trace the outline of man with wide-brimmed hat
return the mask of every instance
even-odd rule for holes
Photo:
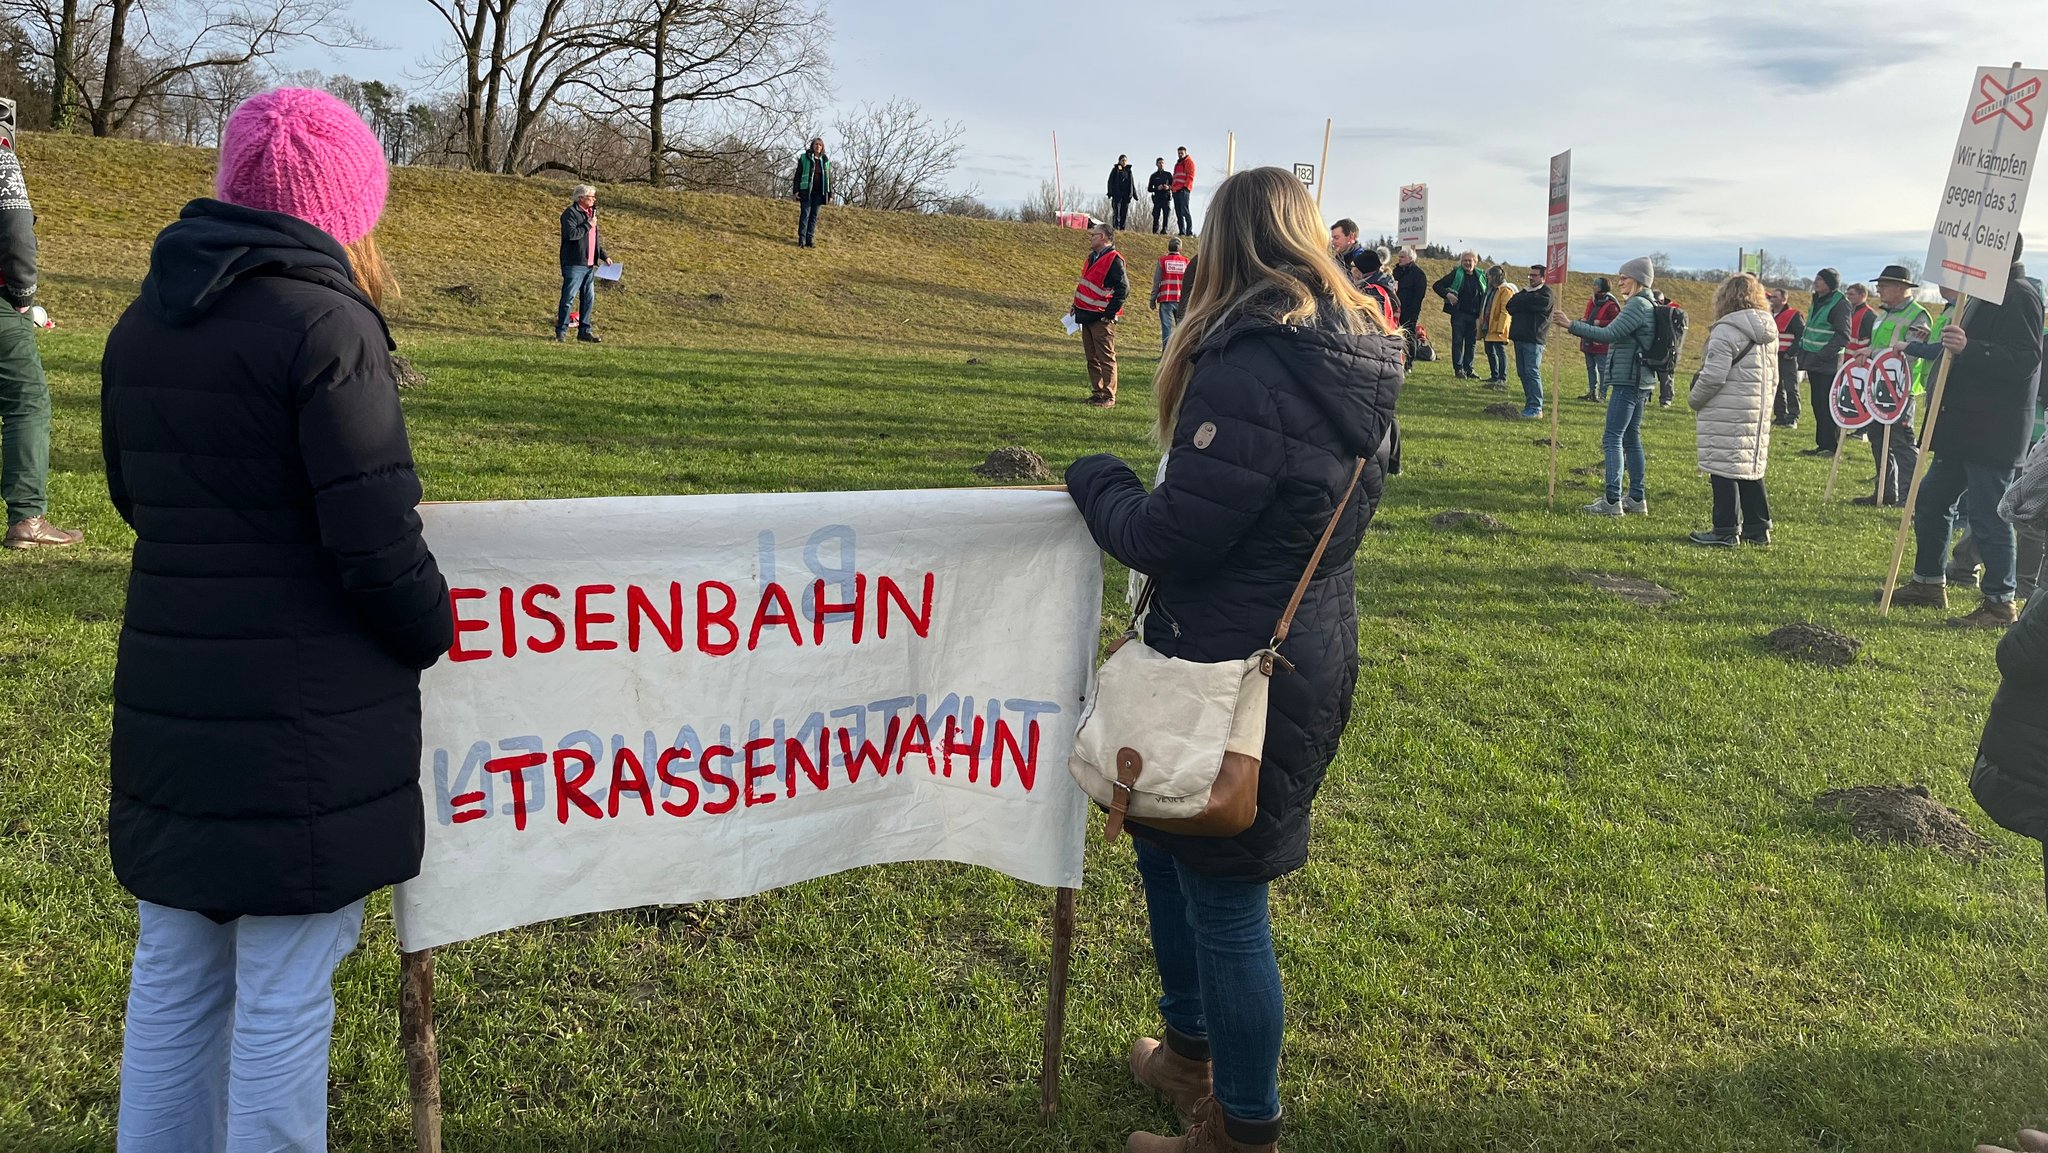
[[[1874,280],[1879,303],[1867,340],[1856,355],[1864,359],[1911,342],[1927,341],[1936,335],[1935,323],[1926,308],[1910,297],[1915,283],[1904,265],[1888,264]],[[1905,410],[1889,436],[1868,436],[1872,456],[1883,482],[1883,502],[1888,505],[1900,504],[1903,490],[1917,466],[1918,456],[1913,424],[1918,397],[1923,393],[1927,361],[1917,361],[1913,370],[1911,392]],[[1878,502],[1874,491],[1854,498],[1853,504],[1872,505]],[[1888,441],[1890,448],[1889,458],[1884,456],[1884,446]]]

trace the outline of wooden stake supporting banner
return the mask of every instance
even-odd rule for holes
[[[1557,484],[1557,473],[1562,383],[1562,371],[1554,357],[1551,362],[1552,366],[1549,401],[1551,412],[1551,431],[1549,451],[1547,509],[1554,509]]]
[[[1065,1030],[1068,979],[1075,923],[1076,888],[1062,887],[1057,890],[1054,911],[1052,953],[1040,1086],[1041,1091],[1040,1110],[1042,1123],[1051,1124],[1056,1115],[1059,1095],[1060,1069]]]
[[[1333,118],[1326,118],[1326,125],[1320,164],[1316,176],[1316,206],[1320,209],[1323,188],[1327,181],[1327,170],[1330,140],[1333,122]]]
[[[1931,452],[1922,451],[1919,455],[1902,510],[1902,515],[1880,604],[1880,617],[1888,619],[1894,593],[1923,478],[1931,460]],[[1921,445],[1933,445],[1933,433],[1940,411],[1953,355],[1945,352],[1937,369],[1934,386],[1930,393],[1925,422],[1921,431]],[[1967,294],[1959,294],[1952,307],[1954,319],[1948,327],[1957,327],[1961,325],[1969,298]]]
[[[401,953],[401,980],[399,1005],[400,1035],[405,1061],[416,1146],[420,1153],[441,1153],[441,1105],[439,1061],[433,1023],[433,963],[431,950]]]

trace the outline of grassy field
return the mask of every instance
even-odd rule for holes
[[[1708,501],[1682,408],[1649,414],[1652,517],[1602,521],[1570,511],[1594,495],[1599,409],[1566,401],[1559,513],[1544,511],[1542,430],[1477,414],[1497,397],[1426,365],[1401,402],[1409,456],[1359,561],[1362,668],[1357,715],[1319,804],[1311,866],[1276,887],[1276,932],[1291,1003],[1282,1092],[1295,1150],[1957,1151],[2048,1115],[2040,858],[1977,814],[1963,781],[1994,678],[1991,634],[1954,632],[1910,609],[1881,624],[1870,602],[1897,518],[1819,500],[1826,462],[1797,457],[1805,429],[1773,442],[1779,544],[1727,553],[1684,545]],[[962,485],[988,449],[1023,443],[1056,464],[1105,448],[1150,466],[1147,324],[1134,318],[1121,407],[1088,410],[1078,349],[1055,330],[1079,244],[1057,229],[831,215],[815,254],[784,247],[790,206],[640,192],[608,197],[632,287],[604,304],[605,347],[545,343],[554,189],[409,171],[400,175],[390,238],[411,293],[398,339],[431,381],[405,401],[430,499]],[[1122,1050],[1153,1023],[1141,905],[1126,849],[1094,849],[1082,902],[1062,1116],[1051,1131],[1037,1126],[1035,1084],[1050,895],[990,874],[941,865],[870,869],[741,901],[583,917],[461,944],[440,955],[440,1015],[450,1150],[1103,1150],[1169,1115],[1129,1083]],[[110,876],[102,827],[110,680],[130,539],[105,500],[97,446],[97,363],[105,327],[132,290],[148,236],[206,181],[203,153],[31,139],[27,147],[60,329],[43,346],[58,401],[52,515],[90,533],[79,550],[0,557],[0,1150],[110,1150],[132,903]],[[342,966],[332,1100],[337,1149],[395,1151],[408,1143],[388,903],[377,901],[362,950]],[[1827,787],[1922,781],[1994,842],[1984,860],[1863,845],[1809,799]],[[1841,671],[1788,663],[1764,651],[1762,633],[1796,619],[1832,624],[1868,642],[1861,661]],[[1583,571],[1647,577],[1682,594],[1663,608],[1634,606],[1571,579]],[[1511,533],[1434,532],[1427,518],[1452,507],[1494,513]],[[477,307],[433,290],[478,285]],[[1853,457],[1842,471],[1851,488],[1871,471]]]

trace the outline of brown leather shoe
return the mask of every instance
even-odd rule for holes
[[[1172,1137],[1143,1132],[1133,1133],[1127,1140],[1126,1153],[1276,1153],[1277,1142],[1246,1143],[1235,1140],[1226,1132],[1224,1112],[1213,1097],[1205,1097],[1197,1104],[1195,1119],[1181,1136]]]
[[[1951,627],[1966,628],[2007,628],[2017,622],[2018,614],[2015,602],[2011,600],[1987,600],[1974,611],[1961,617],[1949,619],[1946,623]]]
[[[1139,1085],[1152,1089],[1172,1103],[1183,1125],[1191,1124],[1198,1103],[1212,1094],[1212,1063],[1207,1060],[1196,1060],[1180,1055],[1161,1039],[1143,1037],[1134,1042],[1129,1055],[1130,1070]]]
[[[1943,609],[1948,607],[1946,586],[1942,584],[1910,580],[1901,583],[1895,588],[1892,599],[1892,606],[1929,607]],[[1873,603],[1883,603],[1883,588],[1878,588],[1873,595]]]
[[[33,516],[10,524],[1,544],[10,549],[27,549],[41,547],[62,547],[79,543],[83,537],[82,531],[62,529],[52,525],[43,516]]]

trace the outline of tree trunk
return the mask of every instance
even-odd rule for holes
[[[463,45],[467,69],[463,97],[462,117],[465,136],[465,149],[469,166],[473,170],[482,171],[487,169],[488,159],[485,154],[482,104],[487,62],[484,56],[486,24],[491,7],[487,0],[479,0],[475,16]]]
[[[488,81],[482,113],[479,171],[491,171],[494,167],[493,155],[496,150],[496,126],[500,104],[501,83],[506,65],[506,53],[513,7],[518,0],[500,0],[494,5],[495,27],[491,53],[488,61],[489,69]]]
[[[90,113],[92,133],[95,137],[110,137],[121,122],[114,114],[119,92],[121,58],[125,50],[125,23],[135,0],[115,0],[112,4],[105,66],[103,71],[100,94]]]
[[[656,189],[665,188],[665,158],[666,148],[664,119],[668,37],[673,6],[664,4],[654,22],[650,44],[652,61],[649,106],[649,184]]]
[[[54,52],[52,89],[51,126],[53,131],[62,132],[70,129],[73,109],[71,89],[75,62],[78,0],[63,0]]]

